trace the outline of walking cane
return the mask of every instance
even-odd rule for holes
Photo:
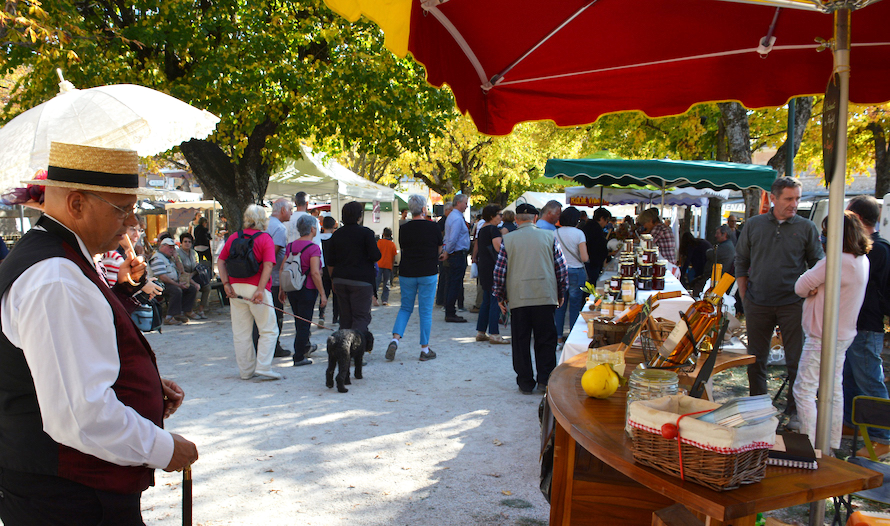
[[[183,476],[182,487],[183,491],[182,504],[182,522],[183,526],[192,526],[192,472],[190,466],[186,466],[183,470]]]

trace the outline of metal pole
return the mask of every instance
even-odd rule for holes
[[[795,129],[796,98],[792,98],[788,104],[787,136],[786,143],[787,147],[786,154],[786,159],[785,176],[789,177],[793,177],[794,173]]]
[[[839,121],[836,142],[837,147],[832,182],[829,187],[829,206],[826,254],[826,274],[820,376],[818,395],[818,410],[815,445],[827,457],[830,453],[830,431],[832,418],[831,403],[834,389],[835,357],[837,348],[838,320],[841,274],[841,258],[843,235],[843,214],[846,168],[849,87],[850,43],[849,25],[851,10],[839,8],[835,13],[835,66],[840,79]],[[809,526],[823,525],[826,501],[820,500],[810,504]]]
[[[24,222],[25,218],[24,211],[24,206],[22,205],[18,205],[19,210],[20,226],[20,232],[23,236],[25,233],[25,227]]]

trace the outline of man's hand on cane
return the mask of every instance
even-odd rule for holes
[[[168,465],[164,470],[169,472],[174,471],[179,471],[192,464],[198,459],[198,452],[195,444],[182,437],[181,435],[170,433],[174,441],[174,448],[173,455]]]

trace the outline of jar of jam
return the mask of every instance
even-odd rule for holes
[[[642,248],[647,249],[651,249],[655,248],[654,244],[654,240],[651,234],[643,234],[640,236],[641,244]]]
[[[666,272],[667,262],[666,260],[659,260],[653,264],[653,272],[652,277],[664,278]]]
[[[618,315],[625,310],[625,303],[621,300],[619,299],[614,302],[613,307],[613,313],[616,317]]]
[[[621,283],[621,279],[619,275],[614,275],[610,277],[609,284],[609,290],[610,288],[609,295],[616,290],[620,290]]]
[[[639,291],[640,290],[646,290],[644,291],[652,290],[652,284],[653,278],[649,277],[639,277],[637,281]]]
[[[633,241],[632,239],[626,239],[625,241],[624,248],[623,252],[633,252],[634,248]]]
[[[629,278],[634,276],[634,265],[632,260],[623,259],[620,263],[620,274],[621,278]]]
[[[638,276],[642,278],[651,278],[653,274],[653,263],[642,263],[638,268]]]
[[[657,249],[646,249],[643,253],[643,259],[644,263],[655,264],[657,260]]]
[[[664,290],[665,286],[665,279],[662,275],[662,277],[653,277],[652,280],[651,290]]]

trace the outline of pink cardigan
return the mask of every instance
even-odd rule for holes
[[[857,333],[856,326],[858,317],[864,298],[869,272],[869,259],[864,256],[855,257],[851,254],[842,253],[842,262],[838,330],[838,340],[853,339]],[[800,276],[795,285],[795,292],[806,299],[803,306],[802,326],[806,336],[820,338],[822,334],[826,271],[826,259],[822,259],[811,269]],[[817,289],[815,296],[808,296],[809,291]]]

